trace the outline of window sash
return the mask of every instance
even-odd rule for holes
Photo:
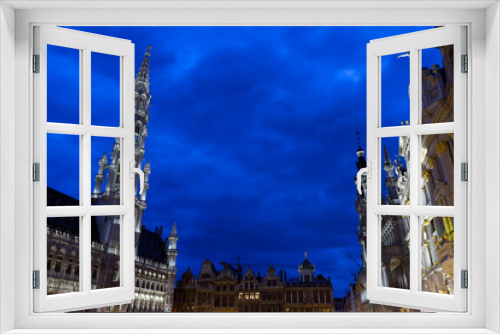
[[[460,181],[460,162],[467,162],[466,149],[466,84],[467,76],[461,73],[461,54],[466,54],[465,27],[454,26],[407,34],[371,41],[367,47],[367,162],[371,169],[368,179],[367,206],[367,298],[373,303],[412,308],[421,308],[431,310],[466,311],[467,289],[460,289],[460,271],[467,268],[466,258],[467,250],[467,218],[466,183]],[[454,217],[455,230],[454,251],[454,296],[420,291],[421,281],[421,236],[420,219],[424,216],[435,216]],[[420,124],[421,82],[420,50],[447,45],[454,45],[454,122],[450,123]],[[421,172],[421,135],[454,133],[454,207],[419,205]],[[382,256],[380,219],[381,215],[405,215],[410,217],[410,290],[385,287],[378,285],[381,280]],[[410,124],[399,127],[381,127],[381,56],[401,53],[410,51]],[[381,169],[382,157],[381,138],[407,136],[410,140],[410,205],[393,206],[381,204],[381,188],[382,176]]]
[[[134,45],[130,41],[60,28],[39,26],[34,28],[34,54],[40,54],[40,73],[33,74],[34,92],[34,161],[40,163],[40,181],[34,184],[34,270],[40,270],[40,289],[34,289],[34,312],[70,311],[124,303],[129,303],[134,297],[134,268],[135,252],[134,229],[134,176],[130,178],[130,161],[134,162]],[[80,124],[47,123],[47,45],[53,45],[80,50]],[[80,217],[79,256],[79,269],[80,291],[47,296],[47,217]],[[79,135],[80,141],[79,176],[80,206],[47,207],[47,133],[71,135]],[[115,288],[91,290],[91,216],[112,215],[121,216],[120,231],[120,286]],[[91,125],[91,51],[120,56],[120,127],[114,128]],[[120,205],[112,206],[91,206],[91,136],[118,137],[121,143]]]

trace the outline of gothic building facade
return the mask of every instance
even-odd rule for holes
[[[174,310],[178,312],[334,312],[333,292],[331,281],[326,279],[321,275],[315,275],[315,266],[306,258],[298,267],[299,278],[286,279],[286,271],[280,270],[278,274],[272,266],[267,270],[267,274],[263,278],[260,273],[255,274],[250,268],[244,272],[241,266],[234,267],[230,264],[222,262],[223,270],[217,271],[214,265],[208,260],[204,261],[198,277],[188,268],[178,281],[175,291]]]
[[[146,195],[149,188],[149,178],[151,167],[149,162],[143,163],[145,152],[145,141],[148,134],[147,128],[150,117],[149,109],[151,97],[149,86],[149,67],[150,47],[148,47],[135,81],[135,167],[142,169],[146,177],[143,194],[137,194],[138,179],[136,179],[135,214],[135,248],[136,252],[135,269],[135,299],[129,304],[106,307],[87,311],[110,312],[171,312],[173,308],[173,301],[176,272],[177,244],[178,237],[175,220],[169,237],[163,239],[163,225],[152,232],[142,224],[144,212],[147,207]],[[79,290],[79,218],[48,218],[47,245],[48,294],[60,294]],[[91,221],[92,251],[91,256],[92,266],[92,290],[119,286],[120,216],[94,216]],[[112,205],[120,203],[120,141],[115,139],[111,154],[104,153],[98,162],[99,168],[95,178],[95,185],[91,196],[93,205]],[[79,205],[78,201],[53,189],[47,188],[47,205]]]
[[[454,294],[453,259],[453,217],[421,217],[421,250],[422,254],[421,273],[421,291],[448,294]],[[422,150],[420,196],[421,205],[453,206],[454,182],[454,163],[453,159],[454,141],[453,134],[440,134],[421,136]],[[422,67],[422,124],[449,122],[454,121],[453,108],[453,46],[439,47],[442,57],[442,66],[436,64],[430,68]],[[383,216],[381,220],[382,270],[382,286],[409,289],[409,239],[410,226],[408,217],[394,216]],[[357,194],[355,204],[359,219],[358,232],[358,240],[362,248],[362,267],[357,274],[354,282],[346,293],[343,309],[347,311],[367,312],[372,311],[408,311],[408,309],[390,307],[383,305],[370,305],[366,297],[366,176],[362,175],[362,194]],[[382,199],[384,205],[409,205],[410,179],[409,137],[399,137],[398,159],[391,161],[388,150],[384,147],[384,161],[383,168],[386,174],[385,185],[386,194]],[[365,153],[360,146],[357,152],[358,160],[356,164],[357,170],[366,166]]]

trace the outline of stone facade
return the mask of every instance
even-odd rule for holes
[[[446,294],[454,294],[454,286],[453,268],[454,260],[454,225],[452,217],[423,217],[422,228],[422,243],[421,247],[422,257],[422,290],[432,292]],[[422,148],[426,153],[422,159],[422,180],[421,203],[425,205],[454,206],[454,135],[450,134],[428,135],[422,137]],[[435,65],[429,70],[423,68],[422,79],[424,87],[422,115],[424,123],[454,122],[454,107],[453,103],[454,89],[453,81],[454,77],[453,68],[453,46],[445,46],[440,49],[443,56],[443,68]]]
[[[277,274],[275,269],[271,266],[267,271],[267,275],[263,277],[249,269],[244,274],[241,266],[235,268],[231,264],[224,263],[223,270],[217,271],[212,263],[208,260],[204,261],[197,279],[189,268],[177,283],[175,294],[174,310],[178,312],[334,312],[332,283],[321,275],[315,276],[315,268],[306,258],[299,266],[298,272],[300,277],[286,280],[286,272],[281,271]]]

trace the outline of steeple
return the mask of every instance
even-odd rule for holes
[[[151,96],[149,88],[150,84],[149,82],[150,78],[149,61],[151,46],[148,47],[145,53],[145,57],[140,68],[135,81],[135,135],[136,147],[135,151],[136,161],[136,167],[141,169],[144,155],[145,155],[145,142],[148,132],[147,124],[149,123],[150,115],[149,109],[152,96]]]
[[[172,237],[178,238],[176,226],[176,222],[174,221],[173,227],[169,236],[169,238]]]
[[[395,176],[394,173],[394,165],[390,160],[389,154],[387,149],[385,145],[384,146],[384,155],[385,159],[384,164],[384,170],[386,171],[388,179],[389,178],[391,178]]]
[[[150,72],[149,68],[150,64],[149,65],[150,60],[150,58],[149,60],[150,54],[151,46],[148,46],[145,53],[145,56],[142,63],[140,68],[136,77],[136,85],[138,81],[139,82],[143,82],[149,84],[149,76]]]
[[[136,238],[136,249],[141,231],[143,216],[144,212],[147,207],[146,195],[149,188],[149,175],[151,171],[150,165],[148,161],[143,168],[142,166],[145,153],[145,141],[148,134],[147,124],[149,123],[150,115],[149,111],[151,96],[149,88],[150,70],[149,71],[150,61],[150,54],[151,46],[147,46],[144,58],[135,80],[135,158],[136,168],[142,169],[145,174],[145,188],[143,193],[140,197],[136,195],[136,220],[135,224]],[[136,176],[135,184],[136,194],[139,186],[139,178]]]
[[[383,167],[386,172],[387,176],[385,180],[385,185],[388,192],[386,199],[387,204],[395,205],[399,205],[398,189],[397,184],[397,178],[394,172],[395,166],[390,160],[389,154],[387,149],[384,144],[384,157],[385,159]]]
[[[173,268],[176,264],[176,258],[178,253],[177,248],[178,235],[177,234],[176,221],[174,220],[173,228],[172,229],[170,235],[169,233],[168,242],[168,247],[167,251],[168,261],[168,266]]]
[[[102,184],[104,180],[104,172],[107,167],[108,160],[107,157],[107,152],[104,152],[103,156],[100,158],[98,163],[99,165],[99,169],[95,177],[95,185],[94,190],[92,194],[92,198],[99,198],[101,191]]]
[[[145,190],[140,197],[136,194],[139,186],[139,179],[136,175],[135,186],[136,191],[135,204],[135,239],[136,253],[139,244],[139,240],[144,212],[147,206],[146,197],[147,190],[149,187],[149,176],[151,169],[148,161],[143,168],[143,160],[145,153],[145,140],[148,134],[147,125],[149,121],[150,115],[149,111],[151,96],[149,88],[150,72],[150,54],[151,46],[148,46],[142,63],[135,79],[135,167],[143,169],[145,174]],[[108,205],[120,203],[120,166],[121,162],[120,151],[120,140],[116,139],[108,162],[108,157],[106,153],[99,159],[99,169],[95,177],[96,181],[92,195],[92,204]],[[96,216],[97,223],[100,230],[107,231],[113,219],[104,220]],[[106,169],[109,171],[107,175],[103,175]],[[100,191],[104,183],[104,191]]]

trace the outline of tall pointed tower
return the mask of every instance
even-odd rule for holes
[[[136,254],[135,269],[140,277],[135,283],[136,298],[127,307],[127,312],[173,312],[175,280],[177,269],[176,265],[178,236],[175,222],[172,230],[168,238],[162,239],[163,226],[157,227],[154,232],[149,230],[144,224],[144,212],[147,207],[147,196],[149,188],[149,177],[152,171],[149,161],[143,161],[145,156],[145,145],[150,117],[149,107],[151,98],[150,89],[150,72],[149,61],[151,47],[149,45],[135,80],[135,167],[144,171],[144,190],[142,194],[138,195],[139,181],[137,176],[135,180],[135,250]],[[111,154],[105,153],[98,159],[99,169],[95,176],[95,184],[92,194],[92,205],[111,205],[120,203],[120,141],[114,141]],[[104,278],[99,281],[101,286],[108,287],[115,286],[117,281],[110,282],[112,273],[119,272],[120,230],[120,216],[94,216],[92,220],[92,227],[96,226],[98,231],[97,241],[103,244],[103,250],[108,256],[106,264],[102,266],[104,271],[94,271]],[[117,306],[101,309],[107,313]],[[91,250],[97,256],[99,248]],[[149,275],[139,275],[148,271]],[[160,276],[162,283],[158,286]]]
[[[146,195],[149,188],[149,176],[151,172],[150,162],[148,162],[143,166],[143,160],[145,153],[145,141],[148,134],[147,126],[149,122],[150,116],[149,108],[151,99],[149,78],[150,79],[149,61],[151,46],[147,46],[144,59],[138,72],[135,82],[135,167],[142,169],[145,175],[145,183],[143,195],[138,196],[139,179],[136,175],[135,186],[136,195],[135,198],[135,239],[136,255],[138,246],[144,211],[147,207]],[[120,141],[116,139],[110,158],[105,152],[99,160],[99,169],[95,177],[95,184],[92,195],[92,205],[111,205],[120,203]],[[119,220],[112,217],[96,217],[96,221],[101,242],[105,243],[113,243],[112,236],[116,234],[112,232],[113,228],[113,224],[119,224]],[[108,171],[107,175],[104,174],[107,169]]]
[[[177,270],[176,263],[176,259],[178,254],[177,247],[178,236],[177,234],[176,221],[174,220],[173,227],[168,237],[167,260],[168,258],[167,279],[167,294],[166,298],[167,302],[167,311],[169,312],[173,311],[173,306],[175,285],[175,281]]]
[[[146,51],[145,56],[137,75],[135,82],[135,154],[136,168],[142,169],[142,163],[145,152],[145,141],[148,134],[148,130],[147,126],[149,122],[150,116],[149,109],[151,97],[150,90],[150,54],[151,46],[148,46]],[[135,185],[136,193],[136,214],[135,229],[136,235],[135,242],[137,251],[138,241],[141,229],[143,214],[147,206],[146,197],[146,192],[149,187],[149,175],[151,171],[149,161],[144,168],[145,176],[145,182],[144,193],[139,198],[137,191],[139,184],[139,179],[136,175]]]
[[[176,222],[174,221],[173,227],[170,234],[168,238],[168,247],[167,251],[168,261],[168,266],[172,268],[174,268],[176,264],[176,258],[178,253],[177,248],[178,234],[177,236]]]
[[[386,172],[387,177],[385,181],[385,184],[388,191],[388,195],[386,196],[386,200],[387,204],[392,205],[399,205],[400,203],[398,193],[397,177],[394,171],[395,165],[391,162],[387,148],[386,148],[384,144],[384,155],[385,159],[383,167]]]

